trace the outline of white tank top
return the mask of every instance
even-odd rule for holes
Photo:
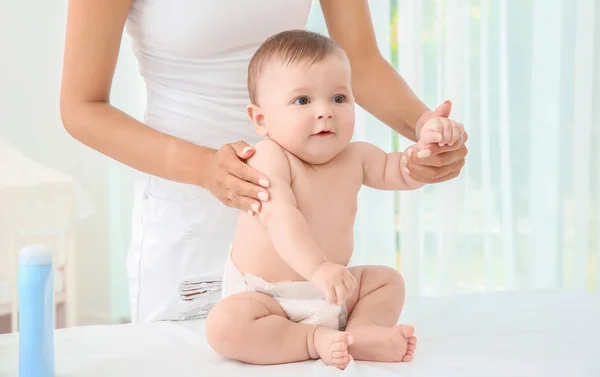
[[[147,87],[147,107],[144,122],[152,128],[197,144],[217,148],[228,142],[244,140],[251,145],[260,140],[247,116],[246,107],[249,102],[247,90],[247,67],[251,56],[266,38],[284,30],[305,28],[311,7],[311,0],[134,0],[126,27],[132,41],[132,47]],[[148,177],[137,182],[131,242],[127,260],[132,321],[176,320],[203,317],[219,298],[220,281],[239,210],[225,206],[203,188],[165,180],[157,177]],[[188,292],[202,292],[190,301]]]
[[[248,60],[263,41],[270,36],[284,30],[304,28],[307,22],[312,0],[134,0],[127,24],[127,30],[133,41],[133,50],[138,59],[141,74],[144,78],[147,86],[147,106],[145,121],[147,125],[158,130],[204,146],[216,148],[227,142],[243,140],[253,144],[260,139],[247,118],[246,108],[249,101],[246,84]]]

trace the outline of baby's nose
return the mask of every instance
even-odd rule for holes
[[[322,108],[321,110],[317,112],[317,119],[326,119],[331,118],[333,117],[333,113],[331,109],[329,108]]]

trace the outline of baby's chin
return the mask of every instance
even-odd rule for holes
[[[332,148],[327,148],[323,147],[321,148],[314,148],[301,150],[291,151],[290,152],[300,159],[306,163],[313,165],[320,165],[325,164],[329,162],[337,156],[342,150],[336,150]]]

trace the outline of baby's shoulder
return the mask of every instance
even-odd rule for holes
[[[260,152],[273,153],[277,155],[280,154],[284,154],[284,149],[279,144],[274,141],[270,139],[263,139],[259,141],[254,145],[254,148],[256,152]]]
[[[275,142],[269,139],[263,139],[254,145],[255,152],[247,162],[252,166],[256,166],[256,165],[265,167],[272,166],[289,165],[287,155],[285,149]]]
[[[361,165],[365,154],[374,146],[369,143],[361,141],[353,141],[345,148],[344,152],[344,157],[348,164],[352,164]]]
[[[285,181],[290,181],[291,175],[290,163],[288,159],[287,152],[280,145],[273,141],[265,138],[254,145],[255,152],[247,161],[248,165],[261,173],[266,175],[268,179],[281,179]]]

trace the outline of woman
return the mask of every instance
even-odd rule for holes
[[[219,298],[220,277],[227,254],[238,210],[259,211],[261,201],[268,200],[268,181],[243,162],[254,153],[250,146],[258,140],[244,113],[248,98],[246,87],[247,64],[253,52],[264,39],[283,30],[305,28],[312,0],[231,0],[227,1],[109,0],[69,0],[61,99],[61,115],[65,128],[75,139],[148,175],[137,184],[132,229],[132,239],[127,261],[132,321],[180,320],[204,316]],[[377,47],[367,1],[320,0],[330,35],[345,49],[351,61],[357,102],[365,109],[405,137],[414,140],[420,126],[432,116],[449,116],[450,104],[446,102],[432,112],[416,97],[402,79],[380,54]],[[133,40],[133,47],[147,85],[148,104],[143,124],[110,105],[109,95],[124,26]],[[430,157],[418,158],[415,154],[407,166],[414,178],[427,183],[447,181],[459,175],[466,155],[463,139],[451,146],[432,147]]]

